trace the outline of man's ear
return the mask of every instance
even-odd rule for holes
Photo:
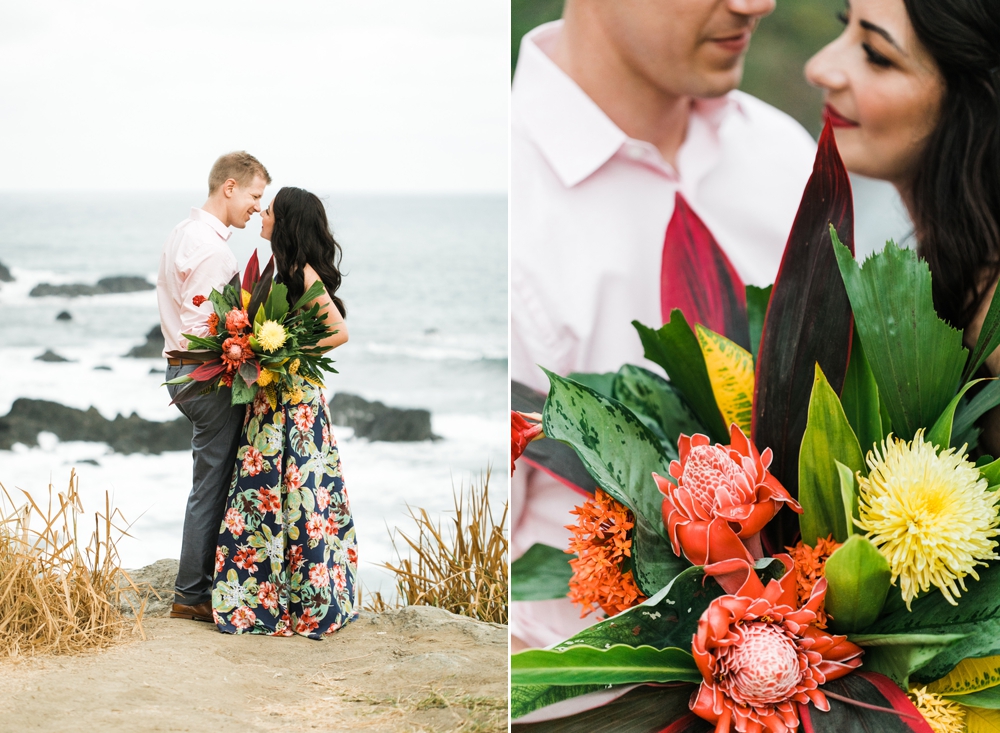
[[[228,178],[224,183],[221,188],[223,193],[225,197],[230,198],[233,196],[234,190],[238,184],[236,180],[232,178]]]

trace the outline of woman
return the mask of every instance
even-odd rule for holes
[[[248,406],[216,555],[216,569],[212,600],[217,628],[228,633],[254,633],[289,636],[296,633],[318,639],[356,618],[355,582],[357,566],[355,531],[342,476],[339,456],[321,386],[297,376],[293,392],[281,392],[274,410],[262,393]],[[262,216],[261,236],[271,242],[278,279],[287,286],[290,305],[319,279],[325,291],[311,303],[318,303],[332,332],[319,345],[329,350],[347,342],[344,304],[335,294],[342,281],[338,267],[342,251],[330,232],[324,208],[317,196],[298,188],[282,188]]]
[[[834,126],[838,147],[847,168],[854,173],[891,182],[897,189],[914,224],[918,251],[932,269],[934,302],[940,316],[962,330],[967,345],[974,346],[1000,273],[1000,4],[993,0],[853,0],[841,18],[846,26],[843,34],[813,57],[805,68],[809,82],[825,90],[825,116]],[[990,453],[1000,452],[1000,422],[992,415],[983,442]],[[1000,350],[986,361],[992,375],[1000,374]]]

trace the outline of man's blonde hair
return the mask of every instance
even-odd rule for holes
[[[240,187],[249,186],[257,175],[263,178],[267,184],[271,184],[271,178],[266,169],[256,158],[245,151],[236,151],[220,156],[214,164],[209,175],[209,195],[213,194],[229,179],[234,179]]]

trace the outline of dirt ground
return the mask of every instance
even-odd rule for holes
[[[208,623],[160,618],[145,619],[146,642],[139,639],[80,656],[37,658],[14,662],[0,660],[0,731],[63,733],[69,731],[192,731],[218,733],[261,731],[447,731],[481,733],[507,730],[507,627],[468,620],[436,608],[412,607],[377,615],[368,613],[325,640],[223,635]]]

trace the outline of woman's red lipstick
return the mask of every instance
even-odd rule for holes
[[[824,122],[829,122],[833,128],[855,128],[860,124],[843,116],[834,108],[829,104],[825,104],[823,111],[823,116]]]

